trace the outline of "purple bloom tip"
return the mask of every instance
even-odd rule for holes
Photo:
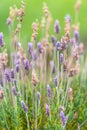
[[[48,105],[46,103],[46,113],[49,117],[50,113],[50,109]]]
[[[28,108],[23,100],[21,102],[22,107],[26,114],[27,112],[28,114]]]
[[[78,42],[79,36],[79,31],[75,30],[74,33],[75,38],[76,42]]]
[[[42,99],[41,98],[41,95],[39,91],[37,93],[38,100]]]
[[[1,31],[0,36],[0,46],[3,47],[4,45],[3,34]]]
[[[29,68],[29,63],[28,59],[25,59],[24,62],[24,66],[27,71]]]
[[[55,31],[57,35],[60,31],[59,21],[57,20],[56,19],[54,26],[54,33]]]
[[[12,20],[9,16],[7,19],[7,23],[6,21],[7,25],[10,25],[12,22]]]
[[[62,123],[62,125],[65,126],[67,122],[67,117],[65,116],[63,111],[60,112],[60,116]]]
[[[57,75],[54,79],[55,86],[57,87],[58,85],[58,79]]]
[[[71,22],[71,18],[69,14],[68,13],[65,17],[65,20]]]
[[[47,89],[48,97],[50,97],[51,90],[49,85],[47,85]]]

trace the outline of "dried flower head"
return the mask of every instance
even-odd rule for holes
[[[16,13],[15,8],[11,7],[10,8],[10,12],[9,16],[13,21],[15,19],[16,15]]]
[[[36,39],[38,33],[38,29],[39,23],[38,25],[38,20],[35,21],[37,22],[33,22],[32,27],[33,33],[32,34],[31,41],[33,44]]]
[[[6,48],[1,54],[0,52],[0,67],[5,68],[7,66],[8,60],[8,56]]]
[[[81,2],[81,0],[77,0],[75,7],[76,12],[78,12],[80,8]]]
[[[68,88],[68,96],[71,102],[73,99],[73,93],[72,88]]]
[[[45,27],[45,22],[46,22],[44,17],[42,17],[41,24],[41,28],[44,29]]]
[[[36,86],[39,82],[39,81],[35,72],[36,71],[32,71],[32,82],[33,86]]]
[[[0,89],[0,99],[1,101],[4,97],[4,92],[1,86]]]
[[[49,12],[48,8],[46,4],[47,3],[44,3],[43,10],[45,17],[48,18],[50,13]]]

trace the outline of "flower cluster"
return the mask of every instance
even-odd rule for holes
[[[59,20],[54,21],[54,35],[50,35],[49,31],[52,19],[51,14],[46,4],[44,4],[43,11],[43,17],[41,21],[42,38],[38,39],[37,38],[39,26],[39,21],[33,22],[32,27],[32,31],[31,39],[28,43],[27,52],[23,47],[20,41],[20,32],[21,26],[25,12],[25,4],[23,1],[21,4],[21,8],[19,9],[16,7],[11,7],[9,16],[7,20],[7,25],[10,27],[17,19],[17,26],[15,30],[12,29],[12,47],[10,53],[10,58],[8,58],[8,54],[6,49],[3,49],[4,45],[4,35],[1,31],[0,36],[0,48],[2,48],[0,54],[0,99],[5,105],[9,104],[9,110],[11,106],[13,112],[19,115],[16,116],[17,120],[23,115],[23,111],[27,121],[26,123],[24,116],[23,118],[24,126],[27,122],[27,129],[51,129],[50,125],[51,123],[53,129],[55,126],[53,122],[59,122],[60,127],[56,127],[56,129],[61,128],[65,128],[68,122],[68,116],[64,116],[69,114],[72,110],[74,98],[73,92],[72,83],[76,76],[79,75],[80,69],[80,58],[83,53],[83,45],[79,39],[80,36],[79,27],[76,25],[71,26],[72,22],[70,15],[66,15],[64,20],[65,22],[64,33],[59,40],[58,36],[60,32],[61,35],[61,30]],[[78,2],[75,8],[77,12],[79,9],[80,3]],[[40,124],[44,124],[44,127],[40,126]],[[48,126],[47,120],[50,124]],[[18,128],[21,126],[19,123]],[[73,27],[73,33],[71,31]],[[4,120],[10,117],[8,116]],[[14,44],[16,46],[13,46],[13,42]],[[1,106],[0,111],[2,111]],[[6,125],[10,122],[8,121]]]

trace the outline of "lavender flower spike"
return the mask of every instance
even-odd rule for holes
[[[41,53],[42,53],[43,49],[41,41],[40,43],[39,41],[37,45],[38,49],[38,52]]]
[[[11,25],[12,21],[12,20],[9,16],[7,19],[7,23],[6,21],[7,25]]]
[[[38,101],[40,101],[41,97],[41,95],[39,91],[37,93]]]
[[[12,81],[11,80],[9,70],[5,69],[5,77],[8,82]]]
[[[64,59],[64,56],[62,52],[60,55],[60,63],[63,63]]]
[[[58,79],[57,75],[54,79],[54,83],[57,88],[58,85]]]
[[[65,116],[63,111],[60,112],[60,116],[62,123],[62,125],[65,126],[67,122],[67,117]]]
[[[56,69],[54,62],[55,61],[50,61],[50,65],[53,75],[55,73]]]
[[[46,113],[48,117],[50,114],[50,109],[48,105],[46,103]]]
[[[13,68],[12,70],[11,68],[11,78],[13,79],[15,75],[14,72]]]
[[[29,68],[29,63],[28,59],[25,59],[24,62],[24,66],[27,71]]]
[[[54,26],[54,33],[55,31],[57,35],[60,31],[59,21],[57,20],[56,19]]]
[[[51,86],[47,85],[47,89],[48,97],[50,97],[51,91],[50,87]]]
[[[37,53],[35,49],[33,52],[33,60],[36,61],[37,59]]]
[[[0,36],[0,46],[3,47],[4,45],[3,34],[1,31]]]
[[[56,44],[56,50],[59,50],[57,51],[61,50],[61,43],[58,41]]]
[[[71,22],[71,18],[69,14],[68,13],[65,17],[65,20],[69,22]]]
[[[12,91],[15,96],[17,95],[16,88],[17,87],[12,87]]]
[[[53,46],[55,46],[57,41],[56,42],[56,38],[53,34],[51,37],[51,40],[53,44]]]
[[[21,104],[23,109],[25,113],[28,113],[28,108],[23,100],[22,99]]]
[[[31,56],[33,45],[30,41],[28,44],[28,51]]]
[[[79,33],[76,29],[74,32],[75,39],[77,43],[79,39]]]
[[[17,65],[16,63],[16,72],[18,73],[20,68],[18,63]]]

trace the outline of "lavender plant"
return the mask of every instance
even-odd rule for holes
[[[79,86],[84,77],[81,77],[81,81],[79,81],[80,74],[80,68],[81,59],[83,52],[83,45],[79,39],[79,27],[76,19],[76,23],[71,28],[71,19],[70,15],[66,15],[64,20],[65,22],[65,27],[64,29],[65,33],[59,41],[58,35],[61,33],[59,22],[58,20],[55,21],[54,28],[54,32],[55,36],[52,34],[51,36],[49,35],[50,27],[52,19],[51,14],[46,4],[44,4],[43,9],[43,17],[41,21],[41,25],[42,35],[41,39],[37,42],[37,38],[39,26],[39,22],[37,19],[32,25],[32,34],[31,39],[28,43],[27,52],[23,47],[20,40],[20,36],[21,26],[25,12],[25,3],[21,1],[21,8],[14,7],[10,7],[10,11],[9,16],[7,19],[7,25],[8,25],[11,37],[11,43],[10,59],[8,59],[8,54],[6,48],[5,50],[4,34],[0,32],[0,51],[1,49],[0,56],[0,129],[14,130],[18,129],[31,130],[49,130],[47,129],[54,130],[71,130],[80,129],[83,124],[85,124],[86,120],[81,124],[80,123],[78,114],[78,108],[80,105],[82,103],[75,98],[80,97],[81,92],[76,93],[75,89],[79,90],[79,88],[74,88]],[[79,11],[80,1],[78,0],[75,7],[76,15]],[[17,27],[14,29],[13,25],[16,20],[17,22]],[[76,103],[79,102],[79,103],[76,109]]]

